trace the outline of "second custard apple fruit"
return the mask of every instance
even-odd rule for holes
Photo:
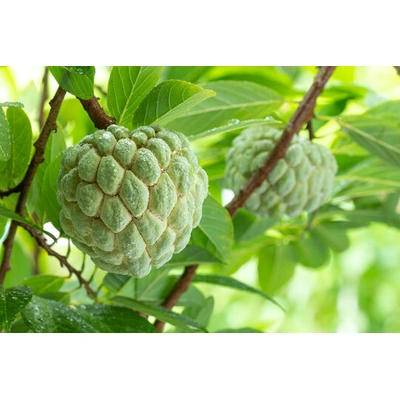
[[[259,216],[280,217],[284,215],[291,217],[299,216],[303,211],[312,212],[325,203],[332,193],[337,166],[336,160],[327,148],[319,144],[314,143],[305,138],[295,135],[288,148],[284,158],[280,159],[261,186],[255,190],[246,203],[245,208]],[[234,140],[231,147],[226,156],[226,186],[233,190],[236,195],[246,182],[263,163],[283,132],[277,128],[257,126],[246,129],[238,136]]]
[[[141,277],[147,275],[153,267],[158,268],[170,260],[173,254],[181,251],[186,247],[193,229],[199,224],[202,214],[202,204],[208,193],[208,181],[206,173],[198,164],[197,158],[190,148],[187,138],[181,133],[154,126],[140,127],[133,131],[121,126],[111,125],[105,130],[99,130],[81,140],[79,144],[66,149],[61,156],[61,167],[57,183],[57,198],[62,207],[60,214],[60,222],[64,231],[78,248],[90,256],[94,263],[100,268],[110,272]]]

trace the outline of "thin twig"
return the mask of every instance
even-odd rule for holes
[[[315,136],[312,124],[312,119],[311,119],[307,122],[307,126],[306,126],[309,133],[309,140],[312,141],[315,137]]]
[[[44,154],[47,142],[51,132],[57,129],[56,121],[61,107],[62,102],[65,96],[65,90],[59,87],[50,103],[51,108],[49,114],[38,138],[34,145],[36,150],[29,165],[26,173],[21,183],[21,189],[20,194],[15,211],[18,215],[23,216],[25,207],[31,186],[37,170],[39,166],[44,160]],[[16,221],[13,219],[6,239],[4,242],[4,252],[2,261],[0,267],[0,284],[3,284],[6,272],[11,268],[10,263],[11,255],[14,241],[18,225]]]
[[[4,191],[0,191],[0,198],[3,198],[9,196],[14,193],[17,193],[21,191],[23,185],[22,184],[22,180],[18,185],[10,189]]]
[[[194,264],[196,265],[187,266],[184,271],[182,275],[176,283],[171,291],[165,300],[162,304],[162,306],[168,309],[172,309],[176,304],[183,293],[188,289],[190,284],[194,277],[199,264]],[[162,332],[164,328],[165,322],[160,320],[156,320],[154,325],[158,332]]]
[[[43,88],[40,102],[39,107],[39,112],[38,116],[39,128],[40,129],[43,127],[44,123],[44,107],[49,95],[48,84],[48,77],[49,71],[47,67],[45,67],[45,69],[42,80]]]
[[[230,215],[234,216],[238,209],[243,206],[251,195],[262,183],[275,166],[279,159],[283,158],[290,143],[294,135],[299,132],[303,125],[308,123],[311,119],[313,115],[317,97],[319,96],[328,80],[336,67],[320,67],[312,85],[286,126],[279,140],[269,154],[265,161],[233,199],[226,207]],[[164,307],[170,309],[176,304],[180,297],[188,288],[194,276],[199,264],[186,267],[181,277],[174,286],[163,304]],[[154,324],[158,331],[162,333],[165,323],[164,321],[157,320]]]
[[[40,234],[33,228],[28,225],[21,223],[17,223],[21,226],[35,239],[38,245],[42,248],[50,255],[58,259],[61,265],[66,267],[70,273],[76,276],[81,286],[83,286],[90,297],[95,298],[97,297],[97,292],[90,288],[89,281],[86,281],[82,276],[82,272],[76,269],[68,262],[67,257],[61,255],[51,248],[51,247],[46,241],[44,237]]]
[[[90,100],[79,99],[79,100],[93,122],[96,128],[101,129],[105,129],[109,126],[116,123],[116,119],[106,114],[103,109],[100,105],[98,101],[97,97],[93,96]]]

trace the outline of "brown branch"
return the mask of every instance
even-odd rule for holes
[[[97,97],[93,96],[90,100],[86,100],[78,98],[84,108],[93,122],[96,128],[101,129],[105,129],[109,126],[116,123],[116,119],[106,114],[103,109],[100,105],[98,101]]]
[[[49,71],[47,67],[45,67],[45,69],[44,74],[42,79],[43,87],[41,98],[39,106],[39,112],[38,116],[39,128],[40,129],[43,127],[44,123],[44,107],[49,95],[48,82],[48,77]]]
[[[85,280],[82,276],[82,272],[76,269],[68,262],[67,257],[61,255],[52,249],[50,245],[46,241],[44,237],[40,234],[33,228],[28,225],[21,223],[17,223],[21,226],[35,239],[39,247],[41,247],[50,255],[56,258],[60,262],[61,266],[65,266],[68,270],[68,271],[76,276],[81,286],[83,286],[90,297],[95,298],[97,297],[97,293],[89,286],[90,282]]]
[[[226,207],[231,216],[234,216],[238,209],[244,205],[250,196],[262,183],[275,166],[279,159],[283,158],[290,143],[294,135],[299,132],[303,125],[308,123],[311,119],[313,115],[317,97],[319,96],[328,80],[336,67],[320,67],[312,85],[286,126],[279,140],[269,154],[265,161],[233,199]],[[199,264],[186,267],[184,272],[181,277],[174,286],[165,301],[162,305],[166,308],[170,309],[176,304],[180,297],[188,288],[194,276]],[[164,321],[157,320],[154,324],[158,331],[162,333],[165,323]]]
[[[176,283],[171,291],[165,300],[162,304],[162,306],[168,309],[172,309],[176,304],[183,293],[188,289],[190,284],[194,277],[197,269],[199,265],[195,264],[196,265],[187,266],[184,271],[182,275]],[[156,320],[154,324],[155,328],[161,333],[164,328],[165,322],[160,320]]]
[[[38,138],[34,145],[36,150],[29,165],[26,173],[20,185],[21,185],[20,195],[16,207],[15,211],[18,215],[23,216],[25,207],[33,180],[39,165],[43,162],[46,145],[51,132],[57,130],[57,119],[66,91],[60,87],[59,87],[50,103],[51,108],[49,114]],[[4,252],[2,261],[0,267],[0,284],[3,284],[6,272],[11,268],[10,263],[11,255],[14,241],[18,225],[13,219],[7,237],[4,243]]]
[[[400,66],[394,66],[395,69],[398,75],[400,76]]]

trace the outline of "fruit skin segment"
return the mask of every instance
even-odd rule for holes
[[[110,272],[144,278],[153,268],[159,268],[171,259],[174,253],[182,251],[188,243],[192,231],[200,222],[202,214],[202,205],[208,193],[208,178],[205,172],[198,164],[197,158],[190,148],[188,139],[181,133],[156,126],[144,126],[131,131],[122,126],[112,125],[105,130],[99,130],[83,138],[80,143],[65,150],[61,157],[61,166],[57,182],[57,199],[61,206],[60,221],[64,233],[70,237],[77,248],[89,255],[95,264],[100,268]]]
[[[299,216],[303,211],[313,212],[327,201],[333,192],[334,180],[338,168],[335,158],[327,148],[319,144],[312,142],[305,138],[296,135],[292,140],[284,157],[279,160],[266,179],[254,192],[247,201],[245,208],[256,215],[263,217],[280,217],[284,216],[293,217]],[[263,163],[281,135],[282,131],[272,127],[259,126],[246,129],[234,139],[232,146],[226,155],[225,186],[237,194],[247,181],[258,169]]]

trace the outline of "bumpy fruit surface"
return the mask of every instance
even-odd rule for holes
[[[171,259],[172,255],[183,250],[189,241],[192,230],[199,224],[202,213],[202,204],[208,192],[208,182],[206,173],[199,165],[196,157],[189,147],[189,142],[183,134],[154,126],[140,127],[133,131],[121,126],[112,125],[105,130],[99,130],[81,140],[80,144],[67,148],[63,153],[61,159],[61,168],[57,183],[57,198],[62,207],[60,222],[64,231],[78,248],[90,256],[94,263],[100,268],[111,272],[139,277],[147,275],[152,267],[156,268],[161,266]]]
[[[334,178],[337,171],[336,160],[327,148],[296,135],[293,139],[284,158],[280,159],[265,181],[251,196],[244,207],[256,215],[263,216],[280,217],[284,215],[295,217],[306,211],[310,212],[315,210],[327,201],[333,190]],[[281,135],[282,131],[275,128],[258,126],[246,129],[238,136],[234,140],[231,147],[226,156],[226,186],[237,193],[251,176],[262,164]]]

